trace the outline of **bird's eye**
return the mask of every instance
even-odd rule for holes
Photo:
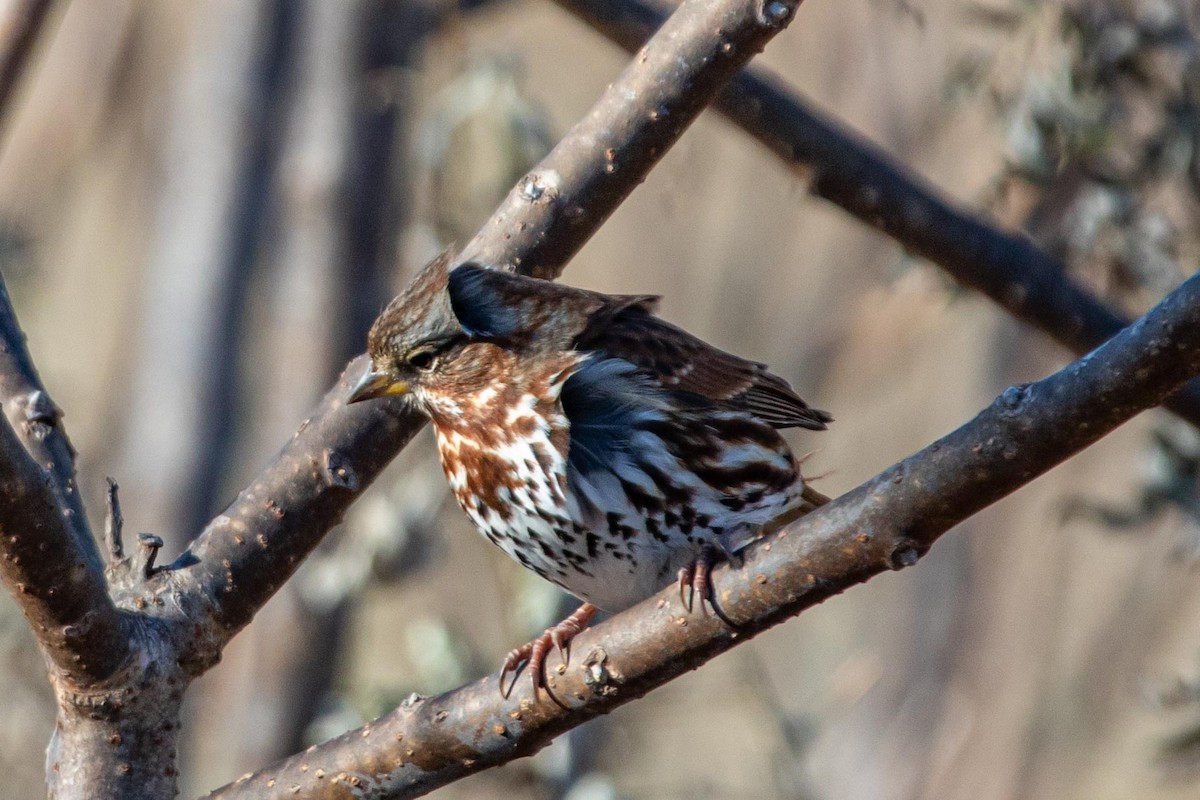
[[[422,349],[410,353],[406,356],[406,360],[409,365],[420,370],[427,370],[432,366],[435,359],[435,352],[429,349]]]

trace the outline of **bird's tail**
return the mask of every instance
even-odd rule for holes
[[[809,506],[806,511],[813,510],[829,502],[831,498],[818,491],[812,487],[810,482],[806,481],[803,488],[801,495],[802,500]]]
[[[797,519],[829,502],[831,498],[812,488],[809,482],[805,481],[799,497],[799,502],[779,516],[764,525],[762,529],[762,535],[774,533]]]

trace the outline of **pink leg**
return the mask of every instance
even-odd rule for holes
[[[508,697],[516,683],[516,677],[506,692],[504,687],[505,679],[509,672],[514,672],[522,663],[527,661],[535,691],[545,685],[544,672],[544,660],[552,645],[556,648],[564,664],[568,663],[569,657],[568,647],[572,639],[582,631],[590,620],[599,611],[597,607],[589,603],[585,603],[574,612],[556,625],[548,629],[532,641],[512,650],[505,659],[500,676],[500,689],[503,696]]]

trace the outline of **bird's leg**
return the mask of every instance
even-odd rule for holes
[[[500,692],[507,698],[516,682],[516,677],[506,692],[504,686],[507,674],[516,670],[522,663],[527,661],[535,689],[545,686],[544,671],[544,660],[552,645],[557,649],[564,665],[569,662],[569,646],[572,639],[582,631],[599,609],[590,603],[584,603],[565,619],[545,631],[535,639],[511,651],[505,659],[500,676]]]
[[[711,570],[713,566],[729,556],[721,548],[705,542],[694,561],[681,568],[678,573],[678,581],[681,602],[689,613],[693,611],[694,601],[698,596],[702,613],[707,613],[705,602],[712,604]]]

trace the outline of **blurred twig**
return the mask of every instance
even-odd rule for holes
[[[1079,355],[1097,347],[1128,323],[1089,292],[1066,276],[1063,265],[1021,234],[1002,231],[987,221],[960,208],[860,136],[812,109],[782,82],[758,69],[749,69],[737,75],[713,102],[715,108],[770,150],[803,178],[813,193],[840,206],[866,224],[894,238],[907,249],[934,262],[962,284],[982,292],[1018,318],[1039,329]],[[648,0],[555,0],[558,4],[631,53],[635,51],[666,16],[661,6]],[[1163,405],[1193,424],[1200,426],[1200,383],[1190,383]]]
[[[318,329],[306,332],[308,344],[321,339],[320,353],[306,364],[304,376],[289,375],[291,387],[281,387],[294,405],[307,408],[345,361],[359,351],[382,298],[388,295],[394,272],[396,235],[403,227],[408,182],[395,157],[405,151],[411,115],[409,69],[436,16],[413,1],[361,2],[340,8],[310,7],[312,36],[328,36],[330,12],[344,18],[331,27],[346,29],[337,44],[342,49],[309,47],[308,59],[334,61],[337,85],[325,88],[343,94],[343,98],[311,105],[315,115],[327,114],[330,107],[346,106],[344,127],[329,145],[337,154],[337,176],[325,191],[324,221],[332,226],[326,251],[318,255],[325,296],[308,320]],[[303,748],[305,735],[327,699],[336,676],[351,607],[366,588],[379,550],[421,534],[403,525],[407,518],[385,531],[344,530],[329,540],[296,582],[296,626],[313,646],[302,648],[287,645],[282,668],[287,677],[289,707],[281,710],[284,722],[275,746],[283,753]],[[303,236],[297,214],[287,221],[286,237]],[[286,253],[280,266],[290,273],[299,265],[290,259]],[[324,313],[328,306],[342,309],[331,325]],[[309,70],[328,69],[330,65],[312,63]],[[346,64],[336,57],[341,52],[351,55]]]
[[[1037,383],[1011,387],[970,422],[752,548],[739,570],[720,569],[713,590],[722,615],[689,614],[681,610],[674,586],[576,638],[570,666],[549,664],[549,700],[535,698],[528,683],[510,698],[502,698],[494,675],[435,698],[413,698],[388,716],[212,793],[213,800],[262,800],[287,797],[323,800],[368,787],[373,797],[393,799],[416,797],[460,778],[538,750],[563,731],[636,698],[796,614],[881,572],[912,566],[951,527],[1057,465],[1145,409],[1151,408],[1200,369],[1200,276],[1193,277],[1145,316],[1090,354]]]
[[[252,292],[248,291],[257,268],[289,102],[289,61],[303,5],[285,0],[248,0],[213,17],[220,34],[210,50],[198,50],[179,69],[164,137],[156,144],[169,168],[158,190],[139,318],[131,339],[130,384],[118,461],[111,469],[122,481],[140,526],[162,533],[170,553],[177,553],[211,517],[226,485],[246,374],[239,370]]]
[[[250,124],[240,121],[250,133],[237,170],[229,224],[223,228],[224,242],[220,242],[214,271],[223,278],[216,287],[207,322],[206,363],[200,364],[199,389],[201,400],[199,407],[207,420],[196,440],[194,468],[183,479],[179,488],[178,528],[189,535],[203,527],[217,505],[235,443],[238,402],[243,388],[238,361],[244,339],[251,280],[260,261],[259,252],[264,236],[289,114],[294,78],[291,72],[305,5],[289,0],[269,0],[262,6],[261,41],[249,77],[252,92],[246,110],[259,117]]]
[[[336,367],[360,351],[368,328],[380,309],[380,301],[391,293],[397,238],[406,210],[406,189],[409,185],[396,156],[408,149],[412,111],[409,71],[415,61],[418,48],[430,31],[458,6],[449,2],[430,8],[412,0],[393,2],[363,2],[357,17],[353,122],[346,144],[345,262],[335,273],[341,283],[340,328],[332,367],[325,380],[336,376]]]
[[[12,0],[6,4],[5,14],[0,20],[0,123],[6,122],[11,110],[11,101],[16,87],[27,66],[33,47],[51,9],[54,4],[54,0]]]
[[[1136,496],[1124,502],[1110,503],[1084,495],[1072,495],[1066,498],[1059,514],[1063,522],[1079,519],[1087,520],[1112,531],[1129,531],[1140,528],[1170,509],[1177,509],[1188,518],[1186,540],[1179,548],[1179,556],[1192,560],[1197,555],[1196,527],[1200,520],[1200,445],[1195,429],[1178,423],[1179,429],[1164,426],[1156,428],[1150,432],[1149,465],[1142,480],[1138,481]]]
[[[516,183],[550,151],[555,143],[546,110],[526,93],[523,85],[521,56],[515,51],[475,51],[468,56],[468,63],[458,76],[434,96],[418,137],[418,154],[428,178],[429,212],[434,230],[443,246],[470,240]]]

